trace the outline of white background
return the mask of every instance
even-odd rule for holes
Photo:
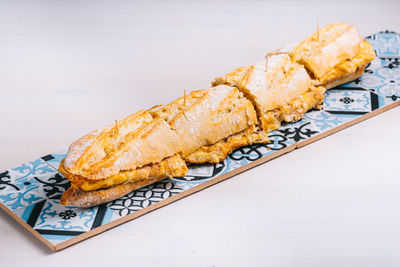
[[[316,19],[320,20],[321,26],[329,23],[346,22],[357,26],[363,36],[387,29],[400,32],[400,5],[398,1],[340,1],[196,2],[72,1],[0,1],[0,140],[1,150],[0,170],[6,169],[66,147],[73,141],[93,129],[113,122],[141,109],[168,102],[182,95],[185,88],[189,90],[207,88],[213,78],[237,67],[258,61],[268,52],[299,40],[316,30]],[[143,265],[172,266],[395,266],[400,264],[400,165],[399,156],[400,108],[396,108],[239,175],[212,187],[57,253],[53,253],[2,211],[0,215],[0,266],[139,266]]]

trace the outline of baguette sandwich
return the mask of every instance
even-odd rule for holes
[[[81,207],[89,207],[116,199],[137,189],[168,177],[186,176],[188,164],[209,163],[217,163],[224,160],[234,149],[248,145],[268,142],[268,132],[279,128],[282,121],[293,122],[300,120],[309,109],[321,107],[325,90],[353,80],[361,76],[366,66],[376,56],[370,44],[362,39],[355,27],[344,24],[333,24],[322,28],[292,48],[284,49],[268,54],[264,60],[253,65],[242,67],[215,79],[211,88],[192,92],[166,105],[138,112],[114,124],[90,133],[72,143],[65,158],[61,163],[59,169],[71,182],[71,186],[61,197],[60,204]]]

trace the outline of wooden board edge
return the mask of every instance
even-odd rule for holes
[[[32,234],[53,251],[57,251],[56,248],[56,246],[52,244],[42,236],[35,230],[23,220],[12,212],[11,210],[7,208],[4,204],[0,203],[0,208],[3,210],[21,225],[28,231]]]

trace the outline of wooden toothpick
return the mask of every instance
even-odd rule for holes
[[[268,60],[271,53],[267,53],[266,57],[265,55],[266,61],[265,68],[265,72],[267,72],[268,68]]]
[[[320,41],[319,36],[319,19],[317,19],[317,39],[318,45]]]
[[[119,131],[118,122],[119,121],[115,120],[116,130],[118,137],[119,135]]]
[[[184,107],[186,107],[186,89],[184,89]]]

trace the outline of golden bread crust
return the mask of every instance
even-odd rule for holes
[[[233,134],[240,132],[257,123],[257,117],[255,111],[251,102],[242,96],[236,88],[224,85],[220,85],[209,90],[191,106],[180,112],[171,122],[171,128],[175,130],[182,148],[181,154],[184,157],[200,148],[204,145],[211,145]]]
[[[163,118],[169,123],[180,113],[184,111],[188,108],[193,105],[206,94],[210,90],[208,89],[204,90],[201,90],[193,91],[189,94],[183,97],[181,97],[168,104],[163,106],[156,110],[152,112],[153,117],[156,118]]]
[[[181,150],[180,142],[175,132],[171,129],[169,124],[163,118],[157,118],[141,127],[128,141],[124,143],[116,150],[109,154],[102,160],[93,165],[90,170],[84,171],[81,175],[91,179],[102,179],[118,173],[124,170],[132,170],[150,164],[159,162],[165,158],[172,156],[180,152]]]
[[[150,113],[146,111],[139,111],[118,122],[103,129],[100,132],[89,146],[83,152],[73,165],[67,163],[71,152],[75,152],[73,146],[71,146],[66,159],[65,168],[72,172],[84,174],[80,170],[90,169],[94,165],[105,158],[108,155],[114,151],[129,138],[130,133],[134,132],[145,124],[153,120],[153,119]],[[118,132],[117,129],[117,124],[118,126]]]
[[[111,125],[100,130],[95,131],[73,143],[70,147],[64,162],[64,168],[70,173],[92,179],[102,179],[117,174],[121,171],[135,169],[150,164],[159,162],[163,159],[174,155],[180,152],[180,145],[174,132],[166,121],[161,118],[153,119],[152,115],[146,111],[142,111],[129,116],[125,119],[120,121],[118,125]]]
[[[314,77],[319,78],[326,73],[334,68],[338,64],[346,60],[354,57],[359,52],[362,39],[360,36],[356,27],[342,23],[340,24],[334,24],[326,26],[320,29],[319,32],[308,37],[297,45],[290,53],[291,58],[296,62],[302,64],[313,73]]]
[[[256,109],[259,116],[264,113],[279,107],[291,100],[299,96],[308,90],[313,84],[313,82],[302,65],[293,62],[288,55],[284,54],[270,56],[263,61],[253,65],[236,69],[226,75],[216,78],[213,84],[228,84],[237,87],[252,102]]]

